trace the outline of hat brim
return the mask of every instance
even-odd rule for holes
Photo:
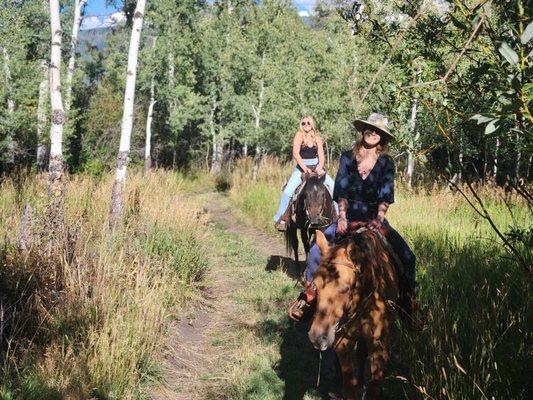
[[[354,126],[358,131],[363,132],[365,126],[370,126],[378,131],[383,135],[387,137],[392,140],[394,140],[395,136],[390,132],[365,120],[356,119],[354,122]]]

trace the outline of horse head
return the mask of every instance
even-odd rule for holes
[[[322,351],[332,346],[335,341],[335,336],[338,328],[356,313],[365,307],[365,299],[369,299],[372,303],[376,303],[378,298],[388,298],[395,299],[397,295],[396,277],[386,250],[377,234],[368,230],[363,232],[350,235],[338,244],[330,247],[322,231],[317,231],[317,244],[322,254],[322,261],[315,274],[314,280],[317,290],[316,312],[308,335],[314,347]]]
[[[325,179],[325,174],[320,177],[314,174],[305,176],[306,183],[300,198],[301,210],[305,212],[305,216],[311,227],[316,227],[328,225],[331,221],[332,199],[324,183]]]
[[[334,342],[336,330],[348,307],[352,301],[353,293],[357,283],[357,278],[352,268],[353,264],[350,255],[348,246],[339,245],[330,247],[323,233],[317,229],[316,236],[316,241],[322,255],[322,260],[314,278],[314,283],[317,288],[317,299],[316,310],[310,330],[308,334],[311,342],[316,349],[323,351],[332,346]]]

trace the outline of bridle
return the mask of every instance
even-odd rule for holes
[[[320,225],[312,224],[310,222],[310,218],[307,200],[307,194],[304,198],[304,207],[306,215],[305,224],[305,228],[309,229],[310,228],[322,228],[328,226],[332,223],[332,218],[323,215],[325,204],[327,200],[326,196],[324,194],[320,204],[319,215],[320,221],[321,221]],[[324,185],[324,190],[327,191],[327,190]]]

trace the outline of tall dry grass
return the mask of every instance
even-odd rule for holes
[[[393,361],[385,389],[390,398],[464,399],[520,399],[530,397],[533,389],[528,376],[531,364],[532,319],[531,306],[531,279],[503,247],[500,240],[486,221],[476,214],[459,193],[451,191],[444,183],[428,189],[420,188],[414,193],[406,193],[401,182],[396,183],[396,203],[391,206],[387,216],[390,222],[407,240],[417,257],[417,274],[420,300],[427,312],[428,326],[424,332],[411,333],[398,330],[393,348]],[[265,159],[261,164],[257,181],[251,182],[251,161],[243,159],[234,172],[230,197],[248,223],[261,227],[275,235],[272,218],[278,205],[282,185],[289,175],[293,165],[281,165],[274,159]],[[515,244],[526,260],[532,261],[532,246],[533,218],[526,205],[515,195],[510,196],[501,189],[486,186],[476,188],[495,223],[503,233],[521,232],[522,236]]]
[[[47,187],[46,176],[21,175],[2,183],[0,190],[0,261],[0,294],[6,310],[7,324],[2,345],[0,398],[41,399],[69,398],[74,399],[100,398],[111,399],[141,398],[149,383],[160,379],[160,366],[155,358],[161,348],[168,319],[193,295],[207,267],[203,243],[207,235],[205,214],[183,194],[184,179],[170,172],[158,171],[147,176],[133,175],[128,177],[126,209],[123,223],[113,235],[106,229],[112,177],[99,181],[84,175],[70,176],[67,181],[65,207],[69,230],[68,238],[59,257],[48,255],[48,244],[39,215],[44,215]],[[17,240],[22,209],[27,201],[33,208],[33,243],[27,252],[18,248]]]

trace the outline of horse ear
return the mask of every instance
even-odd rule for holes
[[[327,256],[329,252],[329,245],[327,240],[323,232],[317,229],[316,234],[316,242],[321,252],[323,257]]]

